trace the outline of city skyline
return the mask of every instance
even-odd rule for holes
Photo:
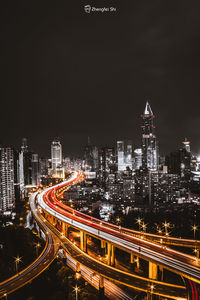
[[[147,0],[139,1],[96,0],[88,1],[77,0],[60,2],[32,1],[5,1],[1,3],[0,62],[1,66],[0,171],[0,298],[5,300],[76,299],[161,300],[170,299],[200,300],[200,94],[199,84],[200,80],[200,2]]]
[[[198,12],[199,4],[187,6],[189,2],[173,3],[173,11],[169,3],[147,2],[145,6],[130,1],[125,4],[111,2],[118,10],[114,13],[94,13],[89,15],[84,12],[84,4],[79,1],[58,6],[56,11],[49,3],[48,8],[41,3],[39,10],[37,4],[15,5],[11,6],[2,2],[2,42],[5,48],[1,48],[2,110],[9,113],[9,123],[6,113],[1,116],[0,125],[6,129],[1,132],[0,142],[10,145],[20,145],[21,137],[27,137],[35,151],[47,155],[49,151],[49,144],[55,136],[61,136],[65,153],[79,155],[88,135],[98,145],[109,145],[111,140],[132,139],[134,145],[140,145],[140,117],[145,102],[149,99],[156,117],[156,130],[161,152],[166,153],[178,148],[186,136],[194,152],[200,152],[199,133],[200,121],[198,112],[199,86],[199,30],[200,22]]]
[[[142,121],[139,127],[140,129],[140,136],[135,138],[138,142],[137,144],[134,144],[134,139],[129,139],[122,137],[115,140],[110,140],[109,143],[101,145],[97,143],[98,144],[94,143],[95,138],[94,140],[93,138],[91,142],[91,136],[87,136],[87,140],[83,141],[84,142],[79,149],[79,151],[75,151],[74,155],[71,153],[64,151],[63,152],[64,158],[64,156],[77,157],[83,157],[84,153],[84,149],[85,147],[88,143],[94,145],[95,145],[99,148],[104,147],[114,147],[116,148],[118,141],[121,140],[130,141],[133,148],[133,149],[138,150],[141,146],[141,129],[145,126],[142,126]],[[154,120],[155,116],[152,111],[149,101],[146,101],[146,103],[143,110],[144,112],[139,116],[143,118],[146,113],[147,117],[149,115],[153,117]],[[19,150],[23,145],[24,141],[27,143],[27,137],[24,137],[20,139],[22,144],[19,143],[19,142],[15,145],[12,144],[10,145],[3,143],[2,144],[0,140],[0,145],[5,146],[9,146],[13,147],[13,149]],[[179,144],[176,149],[172,149],[168,152],[164,151],[160,154],[164,156],[165,156],[170,153],[179,149],[180,149],[185,142],[183,141],[188,141],[188,137],[185,137]],[[59,136],[55,137],[51,137],[53,138],[50,140],[45,140],[46,147],[47,149],[47,145],[50,147],[53,140],[57,140],[58,138],[62,144],[62,148],[63,146],[63,138]],[[45,154],[45,152],[41,152],[41,148],[38,152],[40,156],[43,157],[49,157],[51,156],[51,152],[50,148],[49,148]],[[28,141],[28,146],[26,143],[26,147],[30,146],[29,147],[30,150],[36,152],[35,149],[39,147],[35,146],[32,142],[30,138]],[[157,126],[151,125],[149,126],[153,128],[153,130],[157,130]],[[200,156],[194,151],[192,151],[194,155]],[[157,140],[157,144],[159,145],[159,140]],[[191,141],[190,141],[186,143],[191,143]]]

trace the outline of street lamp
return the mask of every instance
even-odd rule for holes
[[[199,227],[194,224],[192,227],[192,231],[194,232],[194,241],[196,238],[196,232],[198,228]]]
[[[76,300],[78,300],[78,293],[80,290],[78,286],[76,285],[74,288],[75,293],[76,297]]]
[[[168,228],[170,227],[170,223],[165,220],[165,221],[166,222],[162,223],[164,228],[165,228],[165,234],[167,237],[168,233]]]
[[[121,223],[119,222],[121,221],[119,217],[116,219],[117,223]]]
[[[147,224],[146,224],[143,222],[141,226],[144,232],[146,232]]]
[[[117,222],[119,227],[119,231],[121,228],[120,224],[121,220],[118,216],[116,220]]]
[[[35,245],[36,249],[36,254],[38,258],[38,253],[39,255],[38,251],[40,247],[41,246],[39,242]]]
[[[18,274],[19,261],[20,262],[22,262],[21,258],[23,258],[18,256],[16,257],[15,258],[15,259],[14,263],[15,261],[16,273]]]
[[[139,231],[141,226],[142,220],[139,216],[136,220],[137,225],[138,223],[139,229]]]
[[[7,293],[3,293],[5,294],[3,295],[5,298],[7,300]]]
[[[150,288],[151,293],[152,293],[154,289],[154,285],[152,284],[151,283]]]
[[[162,235],[162,232],[161,228],[158,228],[157,230],[158,234]]]

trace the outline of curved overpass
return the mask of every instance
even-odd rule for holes
[[[200,283],[200,261],[194,256],[188,255],[154,243],[127,234],[113,228],[113,224],[109,224],[109,227],[104,225],[99,219],[98,223],[92,218],[84,214],[74,210],[60,203],[56,198],[56,190],[63,188],[67,183],[63,183],[57,185],[52,188],[49,188],[40,194],[38,198],[38,202],[42,209],[62,222],[71,225],[77,229],[82,230],[99,239],[103,239],[110,242],[118,247],[135,253],[145,259],[145,258],[158,264],[170,270],[186,277],[199,283]],[[80,180],[80,176],[78,172],[74,172],[71,179],[67,184],[69,186],[76,183]]]
[[[40,228],[44,232],[46,239],[46,243],[44,249],[40,255],[33,263],[23,270],[16,275],[0,283],[0,298],[8,297],[7,295],[15,291],[30,282],[48,268],[48,267],[53,261],[56,256],[62,242],[63,249],[68,246],[63,244],[63,239],[60,238],[60,234],[41,214],[36,205],[37,195],[39,193],[35,193],[30,196],[29,202],[31,210],[36,221]],[[114,284],[109,281],[105,280],[105,293],[109,299],[130,300],[132,299],[120,288]],[[99,284],[99,280],[98,276],[91,276],[90,270],[83,266],[82,267],[81,272],[82,276],[94,286],[98,288]],[[74,269],[72,265],[72,260],[68,260],[68,265]],[[65,249],[67,253],[69,250]],[[89,273],[89,278],[87,277]],[[76,271],[76,264],[75,269]]]
[[[31,209],[34,217],[41,229],[45,233],[46,239],[46,243],[44,249],[40,255],[33,263],[23,270],[17,274],[6,280],[0,283],[0,298],[4,297],[8,294],[13,292],[18,289],[30,282],[36,277],[40,274],[51,264],[55,257],[59,248],[60,244],[59,239],[54,235],[48,231],[48,228],[44,222],[43,223],[44,218],[37,209],[36,205],[34,200],[37,193],[31,195],[30,202]]]
[[[187,255],[148,241],[143,240],[125,233],[116,226],[93,218],[74,210],[67,206],[61,203],[56,199],[71,185],[76,183],[81,180],[82,173],[74,172],[70,180],[47,189],[40,194],[38,198],[38,202],[44,214],[55,227],[55,222],[59,221],[62,225],[66,224],[97,238],[105,241],[117,247],[134,254],[156,264],[200,283],[200,274],[199,261],[193,256]],[[134,275],[135,274],[120,271],[115,268],[106,265],[101,262],[97,261],[98,269],[100,265],[103,265],[103,269],[110,268],[119,273],[116,278],[112,273],[112,278],[120,283],[141,289],[147,291],[151,282],[155,283],[156,287],[153,293],[166,296],[176,298],[175,294],[181,293],[177,298],[185,297],[184,287],[173,285],[155,280],[155,278],[146,278]],[[75,254],[80,257],[89,259],[88,254],[76,247],[78,252]],[[133,278],[137,279],[141,283],[137,284],[133,283]],[[97,271],[105,277],[108,276],[102,271]],[[69,247],[70,242],[68,242],[68,251],[72,252],[73,249]],[[124,280],[125,276],[129,276],[129,279]],[[167,289],[167,294],[162,291]],[[81,263],[85,264],[87,263],[82,261]],[[172,294],[169,295],[171,290]]]

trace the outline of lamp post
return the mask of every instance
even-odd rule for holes
[[[76,300],[78,300],[78,293],[80,290],[78,286],[76,285],[74,288],[75,293],[76,297]]]
[[[151,300],[152,298],[152,294],[154,289],[154,285],[152,283],[150,286],[150,290]]]
[[[141,226],[144,232],[146,232],[147,224],[146,224],[143,222]]]
[[[194,241],[196,238],[196,232],[198,228],[199,227],[194,224],[192,227],[192,231],[194,232]]]
[[[15,259],[14,263],[15,261],[16,273],[18,274],[19,261],[20,262],[22,262],[21,258],[23,258],[18,256],[16,257],[15,258]]]
[[[40,253],[38,253],[40,246],[41,246],[39,242],[35,245],[36,249],[36,254],[38,258],[38,254]]]
[[[165,230],[165,235],[168,236],[169,235],[168,230],[169,226],[170,228],[170,223],[165,220],[165,221],[166,222],[162,223]]]
[[[136,220],[137,225],[138,223],[139,229],[140,231],[142,220],[139,216]]]

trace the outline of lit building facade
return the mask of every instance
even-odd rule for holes
[[[132,170],[132,142],[130,141],[117,141],[117,155],[118,171],[124,171],[128,168]]]
[[[104,184],[104,185],[108,183],[109,179],[109,174],[110,174],[114,173],[116,164],[115,161],[115,149],[112,147],[104,147],[99,150],[99,178],[100,182]]]
[[[143,123],[141,127],[142,129],[142,166],[143,170],[157,170],[158,168],[158,148],[156,138],[154,131],[155,131],[155,127],[153,122],[154,118],[154,115],[148,102],[146,102],[146,106],[144,112],[142,116]]]
[[[62,167],[62,147],[61,143],[58,139],[54,139],[56,140],[52,141],[51,148],[51,154],[52,176],[57,177],[63,177],[64,175],[64,169]]]
[[[95,145],[91,145],[90,143],[90,139],[88,137],[88,143],[84,150],[84,161],[85,159],[84,167],[85,171],[97,171],[99,164],[98,166],[99,159],[98,154],[99,156],[98,149]]]
[[[22,142],[21,149],[19,153],[19,181],[21,192],[24,188],[24,186],[33,184],[32,183],[32,152],[28,150],[27,139],[23,137]]]
[[[36,186],[40,184],[40,176],[39,163],[39,159],[38,154],[32,154],[32,185],[36,185]]]
[[[140,168],[141,166],[142,168],[142,149],[140,148],[136,149],[134,151],[134,169],[139,170]]]
[[[15,206],[15,198],[14,177],[14,154],[13,150],[9,147],[0,147],[0,209],[1,213],[3,213],[9,210],[12,210]]]

